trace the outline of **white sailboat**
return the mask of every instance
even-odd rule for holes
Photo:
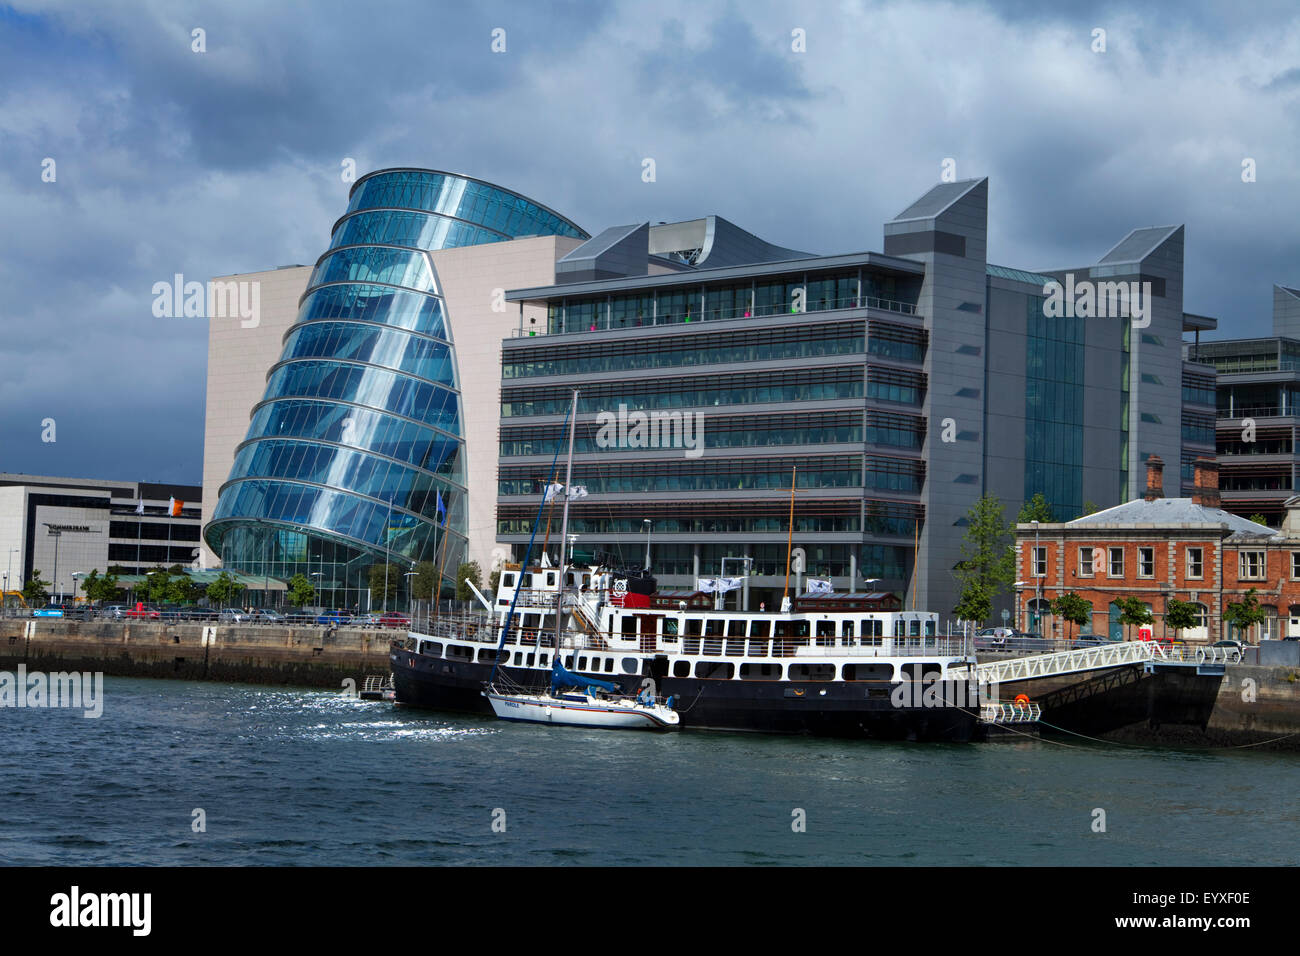
[[[569,568],[565,547],[568,536],[569,503],[574,496],[571,483],[578,393],[575,388],[570,413],[570,430],[565,482],[563,486],[549,486],[563,489],[564,501],[561,535],[560,585],[556,597],[555,657],[552,665],[550,689],[539,691],[495,684],[496,666],[483,691],[497,717],[513,721],[617,729],[676,729],[680,724],[680,715],[672,708],[673,698],[661,702],[656,698],[654,681],[647,677],[635,697],[622,694],[616,684],[579,675],[566,669],[560,661],[565,604],[563,583]]]

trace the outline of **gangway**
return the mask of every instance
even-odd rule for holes
[[[1154,658],[1162,657],[1166,653],[1156,641],[1133,641],[1113,643],[1047,654],[1033,655],[976,664],[979,684],[999,684],[1137,664],[1146,664]]]

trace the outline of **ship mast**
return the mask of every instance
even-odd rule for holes
[[[789,611],[788,587],[789,583],[792,549],[794,502],[797,472],[797,464],[792,471],[792,478],[789,523],[789,534],[787,552],[787,565],[781,610],[783,613]]]
[[[567,532],[569,512],[574,443],[576,424],[577,405],[579,390],[573,389],[569,442],[565,481],[563,487],[564,503],[560,541],[560,573],[557,595],[555,631],[556,636],[554,661],[562,661],[561,646],[561,638],[563,626],[563,597],[565,580],[568,564],[566,553]]]

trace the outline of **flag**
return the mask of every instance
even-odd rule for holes
[[[833,586],[830,580],[809,579],[807,583],[807,594],[833,594]]]
[[[563,489],[563,485],[559,483],[555,483],[547,486],[545,497],[544,501],[548,502],[553,500],[559,493]]]
[[[743,578],[699,578],[698,583],[698,590],[705,593],[724,593],[740,588],[743,584]]]
[[[446,522],[446,509],[440,491],[437,494],[437,520],[439,525],[445,526]]]
[[[702,578],[698,580],[698,590],[704,593],[714,593],[716,590],[716,584],[715,579],[709,578]]]
[[[140,515],[144,515],[144,506],[142,498],[140,498],[135,509],[135,514]]]
[[[172,516],[180,516],[185,503],[182,501],[171,497],[169,500],[169,514]]]
[[[571,486],[568,491],[568,497],[572,500],[588,497],[588,492],[585,486]]]
[[[572,500],[588,497],[588,492],[586,486],[570,486],[566,493],[566,497]],[[547,486],[546,496],[544,500],[548,502],[558,496],[565,487],[562,483],[555,483]]]

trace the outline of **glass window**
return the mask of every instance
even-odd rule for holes
[[[1047,571],[1047,559],[1046,554],[1047,550],[1045,546],[1038,546],[1033,549],[1034,554],[1033,561],[1034,565],[1033,572],[1033,577],[1046,577]]]
[[[1265,551],[1241,551],[1239,555],[1239,577],[1245,579],[1262,579],[1265,575]]]
[[[1199,579],[1203,577],[1203,549],[1199,548],[1187,547],[1187,568],[1186,573],[1188,578],[1192,578]],[[1293,571],[1295,566],[1293,552]]]
[[[1124,577],[1124,549],[1121,547],[1111,547],[1109,550],[1109,577]]]
[[[1094,571],[1093,564],[1094,550],[1091,546],[1079,548],[1078,556],[1078,574],[1081,576],[1093,577]]]
[[[1150,547],[1140,547],[1138,550],[1139,562],[1139,570],[1138,572],[1140,577],[1154,577],[1155,573],[1155,566],[1154,549]]]

